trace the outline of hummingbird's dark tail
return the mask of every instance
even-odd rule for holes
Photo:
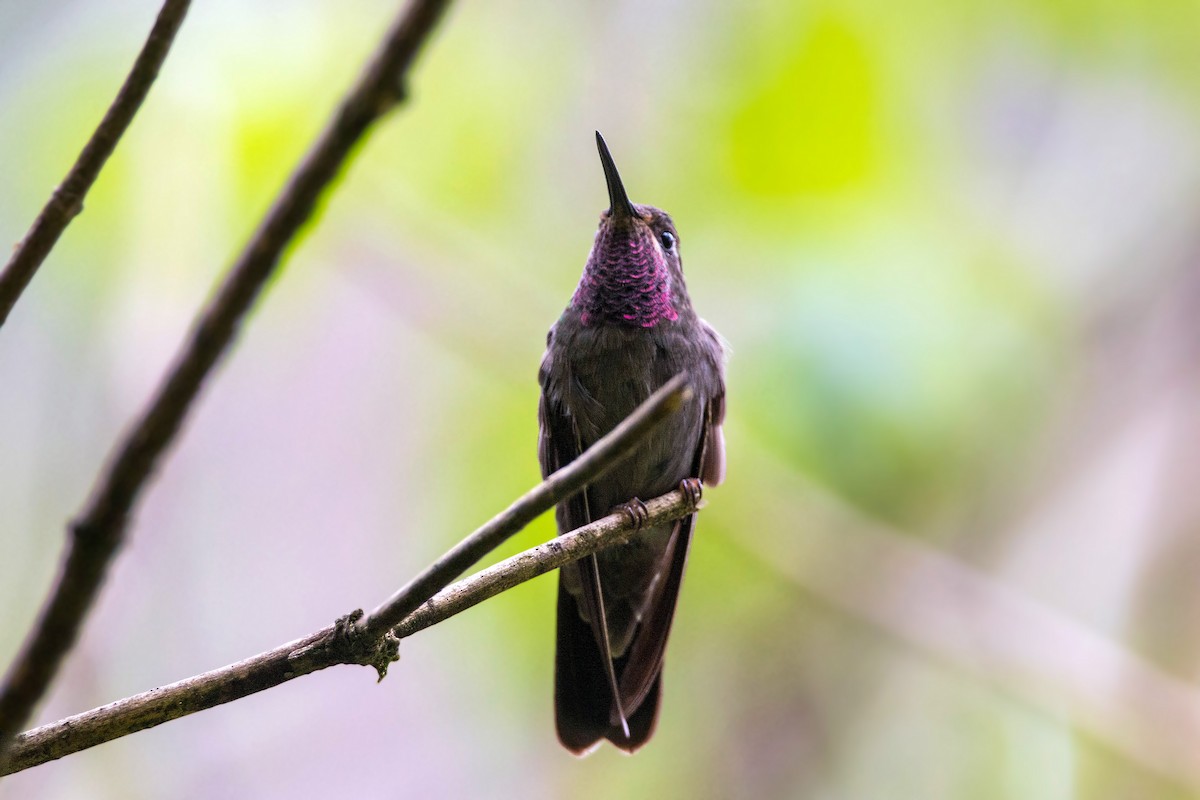
[[[564,587],[561,576],[558,595],[555,694],[557,732],[562,745],[576,755],[585,755],[600,739],[605,738],[624,751],[632,754],[649,740],[655,729],[660,697],[663,659],[687,558],[696,515],[692,514],[677,522],[664,556],[667,566],[629,647],[623,656],[610,661],[607,653],[602,655],[593,627],[581,617],[577,599]],[[615,673],[619,691],[613,692],[609,669]],[[623,706],[628,733],[622,725],[618,710]],[[563,569],[579,569],[579,565],[569,565]]]
[[[628,736],[620,723],[613,721],[613,697],[607,665],[602,657],[592,627],[581,618],[576,600],[560,583],[558,598],[555,696],[557,733],[561,744],[575,755],[584,756],[602,739],[607,739],[620,749],[632,753],[646,743],[654,732],[659,704],[660,675],[656,675],[650,690],[640,705],[627,716]],[[619,676],[625,665],[625,659],[618,659],[612,665]]]
[[[586,608],[588,619],[593,620],[591,627],[594,632],[598,651],[612,699],[612,722],[619,723],[623,739],[629,739],[631,735],[613,660],[602,586],[597,559],[594,554],[577,562],[582,578],[590,588],[582,593],[582,599]]]

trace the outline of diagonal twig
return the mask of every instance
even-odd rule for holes
[[[25,236],[16,246],[10,259],[0,274],[0,327],[2,327],[15,304],[72,219],[82,211],[84,198],[144,101],[164,62],[190,5],[190,0],[166,0],[138,57],[115,99],[61,184],[57,187]]]
[[[81,514],[71,523],[68,549],[56,583],[36,623],[0,687],[0,766],[12,737],[26,723],[74,641],[124,535],[134,505],[165,449],[176,435],[208,374],[233,340],[241,322],[280,260],[281,254],[313,212],[316,203],[371,125],[404,98],[404,80],[415,56],[448,5],[450,0],[413,0],[401,14],[323,132],[301,162],[207,306],[202,311],[167,376],[147,406],[117,446]]]
[[[613,462],[593,474],[592,469],[606,454],[597,446],[610,438],[625,440],[621,456],[630,453],[647,431],[680,408],[691,396],[686,373],[680,373],[665,384],[599,442],[566,467],[557,471],[541,484],[429,566],[366,617],[361,626],[368,635],[379,636],[395,626],[429,598],[451,582],[477,561],[529,523],[546,508],[571,495],[601,475]],[[640,412],[644,407],[655,412],[644,416]]]
[[[428,587],[429,581],[413,581],[395,597],[417,597],[415,609],[399,621],[399,625],[377,636],[352,626],[362,616],[359,611],[308,636],[228,666],[146,692],[38,728],[17,736],[7,764],[0,766],[0,775],[10,774],[264,690],[306,674],[338,664],[369,664],[382,672],[396,656],[396,640],[432,626],[518,584],[632,536],[637,531],[628,515],[618,512],[496,564],[434,595],[434,590],[409,590],[415,584]],[[677,386],[651,397],[617,428],[569,465],[556,472],[437,561],[436,565],[457,564],[455,553],[476,552],[471,542],[487,541],[492,548],[504,541],[497,531],[511,535],[566,496],[583,487],[630,453],[632,448],[681,404],[687,390]],[[649,515],[643,527],[682,517],[697,508],[678,490],[646,502]]]

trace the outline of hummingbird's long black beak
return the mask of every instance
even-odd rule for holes
[[[610,152],[601,134],[596,130],[596,138],[597,146],[604,171],[610,200],[610,213],[613,218],[631,218],[637,216],[637,212],[628,197]]]

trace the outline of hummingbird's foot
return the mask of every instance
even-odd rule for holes
[[[614,508],[614,513],[620,512],[626,514],[635,531],[640,531],[649,518],[649,512],[643,501],[636,497]]]
[[[696,478],[684,478],[679,485],[679,489],[687,500],[693,509],[699,508],[702,496],[702,484],[700,480]]]

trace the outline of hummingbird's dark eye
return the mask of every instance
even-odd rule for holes
[[[660,240],[665,251],[670,251],[674,248],[676,241],[675,236],[669,231],[663,231],[660,236]]]

